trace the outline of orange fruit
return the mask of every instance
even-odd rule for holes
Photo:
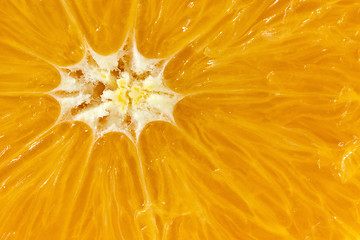
[[[324,1],[314,0],[248,0],[200,1],[111,0],[107,1],[61,0],[44,1],[26,0],[1,1],[0,21],[0,239],[222,239],[360,239],[360,159],[359,151],[360,67],[359,2],[351,0]]]

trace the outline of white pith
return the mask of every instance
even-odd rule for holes
[[[121,132],[136,140],[147,123],[160,120],[163,121],[173,122],[173,112],[175,105],[182,97],[165,86],[163,80],[163,71],[167,61],[163,59],[150,59],[146,58],[139,53],[135,45],[126,44],[117,52],[108,56],[99,55],[90,48],[87,49],[85,56],[82,61],[75,65],[68,67],[58,68],[61,76],[61,82],[58,87],[51,91],[50,94],[55,97],[60,104],[61,108],[60,121],[81,121],[89,125],[93,130],[95,135],[99,137],[109,132]],[[122,63],[123,67],[118,66]]]

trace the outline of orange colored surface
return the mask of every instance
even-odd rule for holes
[[[1,1],[0,18],[0,239],[131,239],[201,239],[267,239],[334,239],[360,239],[360,80],[360,33],[360,2],[352,0],[327,1],[313,0],[248,0],[220,1],[210,0],[188,1],[125,0],[93,1],[70,0],[34,1]],[[60,84],[60,76],[55,67],[72,65],[80,61],[88,44],[100,54],[114,53],[127,38],[134,35],[139,51],[145,56],[155,58],[171,57],[164,73],[166,85],[186,97],[176,105],[174,113],[176,125],[165,122],[152,122],[145,127],[136,144],[121,133],[110,133],[97,140],[88,126],[80,122],[56,122],[61,106],[46,93]]]

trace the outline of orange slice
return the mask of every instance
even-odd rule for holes
[[[360,163],[359,159],[360,61],[359,15],[360,5],[357,1],[277,0],[190,1],[120,0],[98,1],[69,0],[37,1],[14,0],[1,2],[0,18],[0,239],[150,239],[172,240],[177,239],[268,239],[359,239]]]

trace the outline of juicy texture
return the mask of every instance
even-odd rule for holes
[[[108,1],[107,5],[95,1],[88,5],[80,1],[17,1],[3,1],[0,13],[0,77],[0,220],[0,239],[269,239],[360,239],[360,168],[359,152],[360,68],[359,2],[354,0],[323,1],[317,0],[302,1],[298,0],[190,1],[130,1]],[[60,82],[60,76],[53,66],[70,66],[81,60],[88,44],[100,54],[115,53],[129,33],[134,33],[140,53],[149,58],[171,58],[164,71],[165,84],[174,91],[185,96],[174,108],[174,123],[158,121],[147,124],[135,144],[122,133],[110,133],[96,139],[91,128],[82,122],[56,122],[61,106],[52,98],[42,93],[55,88]]]

